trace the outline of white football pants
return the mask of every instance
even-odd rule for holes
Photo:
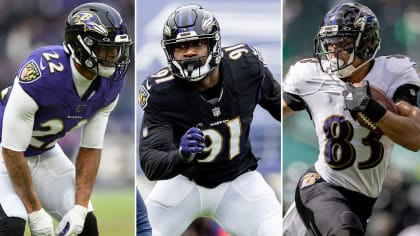
[[[212,218],[222,227],[232,235],[245,236],[278,236],[282,235],[281,223],[282,215],[282,209],[280,203],[276,197],[274,192],[263,178],[261,174],[256,171],[252,171],[243,174],[230,182],[223,183],[212,189],[207,188],[200,186],[181,175],[168,180],[158,181],[146,199],[145,203],[149,214],[149,219],[152,226],[152,231],[154,236],[176,236],[181,235],[192,221],[198,217],[203,216]]]
[[[73,164],[58,145],[57,143],[54,148],[45,152],[40,155],[26,158],[31,172],[34,186],[43,208],[54,218],[58,221],[70,210],[75,206],[75,168]],[[7,216],[12,217],[19,217],[27,221],[27,213],[25,208],[14,188],[9,177],[1,152],[0,153],[0,203]],[[89,212],[93,210],[92,204],[89,201]]]

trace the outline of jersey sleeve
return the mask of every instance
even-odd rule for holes
[[[247,44],[238,44],[230,47],[224,48],[225,58],[229,58],[224,61],[232,71],[233,71],[234,76],[224,73],[225,79],[231,77],[235,81],[236,85],[233,85],[235,91],[242,93],[248,93],[250,94],[256,92],[256,100],[258,104],[266,110],[277,120],[281,121],[281,87],[278,81],[276,81],[271,72],[264,61],[262,54],[255,48]]]
[[[162,115],[150,113],[146,110],[143,117],[140,133],[139,156],[142,169],[146,176],[151,180],[159,180],[171,178],[179,174],[191,165],[182,161],[179,155],[178,150],[173,143],[173,131],[172,126]]]
[[[420,87],[417,86],[412,84],[406,84],[399,87],[394,94],[393,99],[394,102],[405,101],[410,103],[411,105],[419,107],[418,96],[419,90],[420,92]]]
[[[319,69],[319,62],[314,58],[307,58],[299,61],[289,67],[289,69],[284,77],[283,84],[282,84],[284,92],[286,92],[297,95],[302,96],[316,92],[320,88],[320,84],[322,84],[322,76],[323,72]]]
[[[16,79],[14,84],[5,110],[3,115],[2,136],[2,146],[11,150],[16,151],[25,151],[27,148],[31,140],[33,126],[35,114],[38,109],[38,105],[36,103],[21,87],[18,83]]]
[[[258,96],[259,104],[260,105],[268,111],[269,111],[272,116],[277,120],[281,121],[281,88],[279,83],[274,79],[272,74],[270,70],[265,66],[264,67],[264,75],[260,92]]]
[[[161,109],[161,104],[165,103],[167,95],[166,92],[159,91],[163,86],[164,88],[166,83],[176,78],[169,72],[171,71],[167,68],[163,68],[158,72],[144,79],[140,86],[139,91],[138,98],[138,102],[141,108],[146,112],[153,114],[158,114]]]
[[[288,92],[284,92],[283,95],[283,99],[284,101],[287,105],[290,108],[294,111],[300,111],[305,109],[306,108],[306,104],[302,98],[298,95],[289,93]]]
[[[394,56],[387,65],[388,70],[397,73],[397,79],[392,83],[390,88],[390,92],[394,101],[397,102],[403,100],[409,102],[411,105],[419,107],[419,103],[418,96],[420,89],[420,77],[416,70],[416,63],[408,57],[402,56],[396,57]]]
[[[118,96],[112,103],[96,112],[92,119],[83,127],[82,132],[80,144],[81,147],[96,148],[100,149],[103,147],[103,143],[104,137],[110,114],[114,109],[118,101]]]
[[[386,61],[384,70],[386,70],[387,74],[391,74],[395,75],[395,79],[392,82],[388,89],[388,95],[394,98],[397,91],[400,87],[409,84],[415,87],[420,87],[420,79],[418,74],[416,70],[416,64],[413,60],[408,57],[401,55],[394,55],[386,57]]]
[[[69,59],[62,48],[57,46],[45,46],[35,50],[22,62],[17,71],[16,76],[18,79],[19,83],[25,91],[27,93],[35,100],[40,107],[44,106],[48,106],[55,103],[61,99],[64,81],[66,81],[72,75],[63,71],[67,71],[65,67],[66,63]]]
[[[151,180],[159,180],[171,178],[179,174],[184,170],[189,167],[189,164],[183,162],[180,157],[176,146],[177,140],[174,141],[173,133],[173,126],[163,111],[167,109],[165,107],[172,98],[170,95],[172,89],[169,85],[174,78],[168,68],[163,68],[158,72],[146,78],[142,83],[139,90],[138,102],[144,112],[141,126],[139,142],[139,151],[140,165],[145,175]]]

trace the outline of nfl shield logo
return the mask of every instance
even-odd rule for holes
[[[212,113],[214,117],[216,117],[220,116],[221,113],[220,108],[221,107],[215,107],[212,109]]]
[[[140,88],[139,93],[138,101],[142,109],[143,109],[147,106],[147,102],[150,94],[149,93],[146,88],[142,85]]]
[[[88,105],[78,105],[75,109],[76,113],[79,113],[83,111],[87,106]]]

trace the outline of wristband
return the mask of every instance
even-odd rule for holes
[[[368,117],[373,123],[376,123],[386,114],[387,110],[386,108],[385,108],[377,102],[374,99],[370,98],[367,103],[366,108],[362,113]]]

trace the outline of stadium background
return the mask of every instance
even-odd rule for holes
[[[160,44],[163,26],[168,16],[176,7],[191,3],[199,4],[213,13],[219,22],[221,28],[222,46],[229,46],[241,42],[251,44],[261,52],[274,75],[280,82],[281,70],[281,4],[279,0],[265,0],[261,1],[247,0],[184,1],[156,0],[152,1],[140,0],[136,5],[136,75],[137,89],[145,77],[156,72],[166,65],[166,59]],[[255,111],[253,125],[251,129],[251,136],[254,153],[262,158],[258,168],[280,197],[280,123],[276,122],[267,112],[259,108]],[[137,182],[143,198],[146,198],[154,183],[146,179],[140,169],[137,161],[137,171],[138,175]],[[139,131],[143,111],[137,105],[137,135]],[[196,232],[191,229],[183,235],[193,236]],[[215,233],[218,229],[213,228],[211,233]],[[208,227],[215,227],[213,223]]]
[[[404,233],[398,234],[405,228],[420,223],[420,159],[420,153],[407,151],[398,146],[394,150],[389,170],[385,182],[383,192],[380,196],[375,207],[374,215],[371,219],[366,236],[411,235],[420,235],[420,226],[415,226]],[[374,11],[380,21],[381,48],[377,56],[395,54],[406,54],[419,64],[420,60],[420,1],[411,0],[366,0],[358,2],[366,5]],[[302,58],[313,57],[314,37],[318,29],[322,16],[334,5],[348,1],[300,0],[286,0],[283,7],[283,37],[284,41],[283,50],[283,72],[287,73],[288,67],[293,63]],[[300,114],[296,114],[283,122],[283,173],[284,183],[283,188],[284,210],[293,200],[294,192],[298,178],[304,170],[315,162],[318,152],[318,146],[313,126],[306,112],[301,112]],[[409,230],[413,234],[408,234]]]
[[[98,220],[100,234],[105,236],[126,235],[134,235],[134,181],[135,177],[134,160],[134,85],[134,62],[128,71],[128,79],[121,94],[119,103],[111,116],[107,130],[99,173],[92,198]],[[12,1],[0,1],[0,69],[1,73],[0,84],[1,89],[11,85],[18,67],[24,58],[35,48],[46,45],[61,45],[63,40],[65,21],[68,14],[75,6],[88,1],[76,0],[16,0]],[[101,1],[109,4],[119,10],[126,22],[133,39],[134,37],[134,0],[111,0],[107,1]],[[74,148],[79,144],[79,132],[72,132],[66,138],[59,141],[65,152],[74,159],[75,153]],[[28,228],[25,235],[30,235]]]

